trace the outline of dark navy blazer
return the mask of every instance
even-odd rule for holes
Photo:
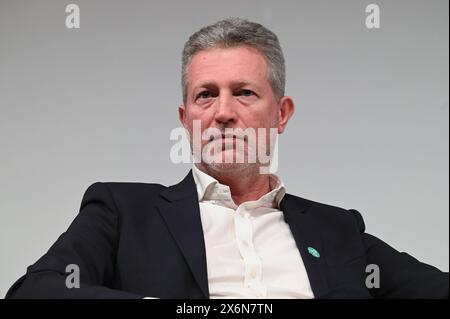
[[[28,267],[27,272],[9,290],[5,298],[141,298],[145,296],[164,298],[209,298],[205,245],[195,184],[191,172],[180,183],[169,187],[157,184],[133,183],[95,183],[89,187],[83,197],[79,213],[66,232],[61,235],[47,253],[34,264]],[[366,233],[362,216],[355,210],[346,210],[286,194],[280,205],[304,262],[315,298],[449,298],[449,275],[431,266],[422,263],[405,253],[400,253],[379,239]],[[79,288],[66,288],[66,267],[69,263],[79,265],[81,282]],[[366,288],[367,264],[377,264],[380,272],[379,288]],[[308,253],[308,247],[314,248],[320,255]]]

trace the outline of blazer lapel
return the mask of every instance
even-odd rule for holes
[[[205,298],[209,298],[205,246],[197,193],[191,170],[188,175],[178,184],[169,187],[159,194],[167,200],[160,203],[158,206],[160,212],[189,266],[198,285],[205,296]]]
[[[323,255],[323,247],[320,232],[320,228],[312,213],[308,211],[312,203],[304,199],[286,194],[280,204],[280,207],[284,214],[286,221],[289,225],[304,263],[315,298],[319,298],[328,292],[328,284],[326,278],[326,270],[325,259]]]

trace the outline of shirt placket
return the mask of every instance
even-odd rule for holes
[[[262,262],[255,249],[253,242],[253,226],[250,213],[246,212],[245,206],[240,206],[236,211],[234,220],[235,222],[235,234],[238,248],[243,260],[244,268],[244,286],[252,292],[257,298],[266,298],[267,290],[262,283]]]

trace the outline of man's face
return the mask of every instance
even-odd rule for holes
[[[278,104],[267,76],[267,63],[263,56],[253,48],[246,46],[231,48],[215,48],[205,51],[200,51],[194,55],[188,68],[187,79],[187,95],[185,105],[181,105],[179,109],[180,120],[189,133],[192,147],[193,139],[193,120],[200,120],[202,133],[209,128],[216,128],[225,134],[227,128],[239,128],[243,129],[252,128],[258,133],[258,128],[266,129],[267,140],[269,140],[269,128],[276,128],[276,133],[282,133],[287,123],[285,111],[280,110],[280,104],[286,104],[286,99],[292,102],[289,97],[283,97]],[[202,149],[213,143],[223,143],[219,153],[215,155],[223,162],[227,152],[236,153],[236,139],[219,136],[216,140],[209,139],[200,141]],[[222,164],[213,166],[217,169],[236,168],[236,165]],[[246,157],[248,150],[248,138],[244,142]],[[293,104],[291,106],[288,118],[293,113]]]

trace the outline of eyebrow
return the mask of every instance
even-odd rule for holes
[[[232,81],[230,85],[233,88],[238,88],[249,85],[255,87],[258,91],[260,88],[256,83],[249,81],[241,80],[237,80],[239,81]],[[212,81],[205,81],[194,87],[193,90],[194,91],[198,89],[203,87],[208,88],[206,87],[216,86],[216,83]]]

